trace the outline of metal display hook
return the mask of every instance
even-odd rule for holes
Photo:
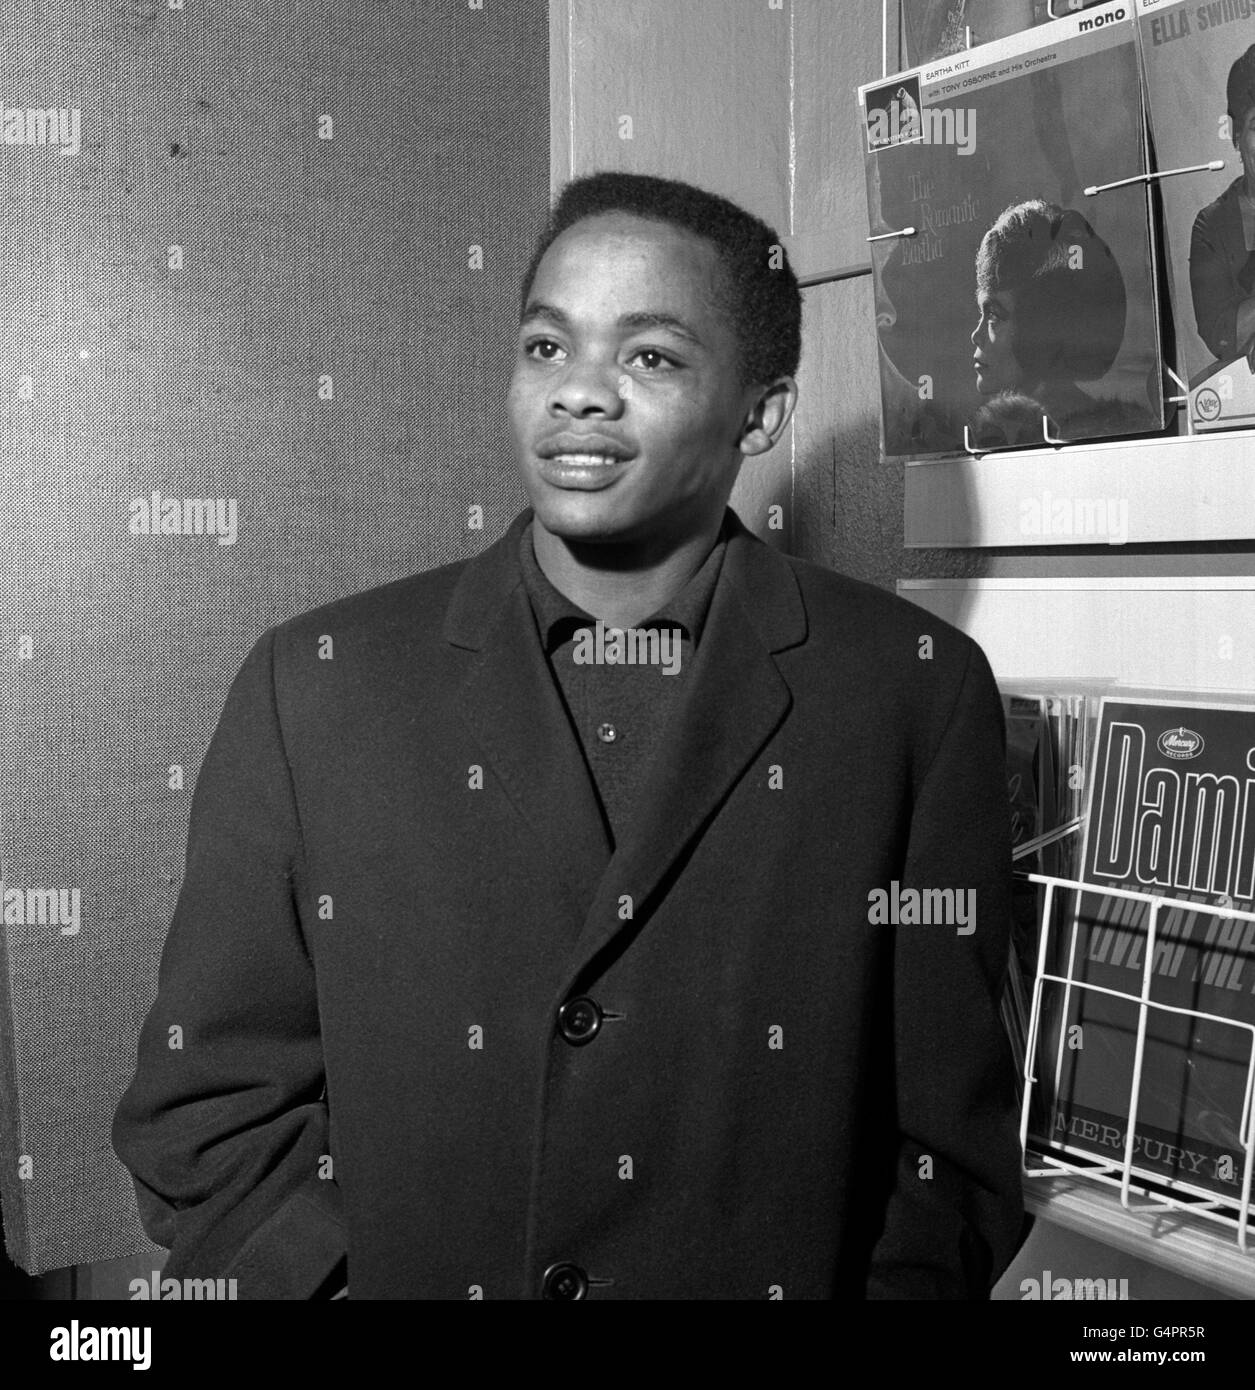
[[[1201,164],[1145,173],[1103,184],[1084,187],[1083,194],[1089,198],[1110,190],[1136,183],[1148,183],[1177,175],[1200,172],[1213,172],[1223,170],[1226,161],[1218,159]]]

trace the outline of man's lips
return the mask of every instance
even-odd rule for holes
[[[634,451],[615,439],[595,434],[561,434],[542,441],[536,448],[536,455],[542,459],[556,461],[566,465],[584,467],[604,466],[627,460],[634,456]]]

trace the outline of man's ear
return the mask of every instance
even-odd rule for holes
[[[744,422],[737,448],[744,455],[758,455],[766,452],[774,446],[787,426],[797,403],[798,389],[794,377],[781,377],[765,386],[757,388]]]

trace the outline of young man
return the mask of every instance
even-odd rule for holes
[[[679,183],[606,173],[568,187],[527,276],[510,405],[514,450],[532,505],[484,554],[315,611],[264,634],[237,677],[195,789],[186,878],[115,1136],[153,1239],[172,1248],[168,1273],[236,1277],[240,1297],[318,1297],[347,1279],[352,1298],[983,1298],[1017,1246],[1022,1218],[1013,1079],[996,1008],[1008,950],[1009,842],[999,698],[981,651],[961,633],[885,593],[770,550],[726,506],[739,467],[781,438],[795,401],[801,298],[771,230],[729,203]]]

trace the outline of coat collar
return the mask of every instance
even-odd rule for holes
[[[768,651],[784,650],[806,638],[805,610],[789,563],[747,529],[730,507],[725,514],[729,544],[720,583],[733,582],[752,602],[746,615]],[[513,590],[523,583],[517,555],[520,538],[533,516],[529,507],[517,516],[504,535],[467,564],[451,597],[443,633],[452,645],[479,651],[494,640]]]
[[[660,884],[784,718],[793,697],[772,655],[805,640],[806,614],[796,578],[788,561],[748,531],[734,513],[729,516],[727,551],[693,667],[670,726],[668,747],[653,761],[639,798],[644,808],[611,857],[581,749],[543,655],[517,557],[519,539],[532,513],[525,509],[502,538],[466,565],[450,599],[443,633],[451,644],[474,653],[458,696],[458,711],[484,748],[492,772],[535,837],[537,850],[566,900],[573,935],[569,985],[593,954],[647,913]],[[631,899],[631,916],[623,916],[623,899]]]

